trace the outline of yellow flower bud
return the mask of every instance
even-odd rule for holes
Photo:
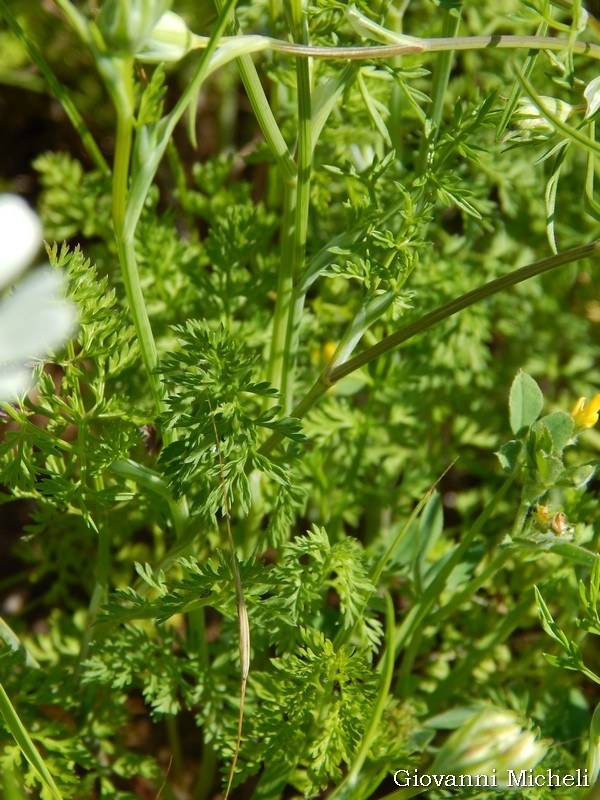
[[[326,364],[330,361],[335,352],[337,348],[337,344],[332,341],[327,341],[323,347],[322,354],[322,361]]]
[[[600,394],[596,394],[592,399],[588,405],[586,405],[586,398],[582,397],[578,400],[570,414],[574,420],[577,427],[582,428],[592,427],[598,422],[600,411]]]

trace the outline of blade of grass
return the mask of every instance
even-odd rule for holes
[[[43,785],[48,789],[56,800],[62,800],[62,796],[57,787],[42,757],[32,741],[17,712],[11,702],[2,684],[0,684],[0,710],[9,731],[26,759],[35,771]]]

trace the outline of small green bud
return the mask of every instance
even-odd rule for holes
[[[194,35],[189,29],[183,19],[175,13],[169,11],[161,16],[142,46],[136,53],[136,58],[146,63],[166,63],[178,61],[190,52],[194,45]]]
[[[522,142],[537,140],[542,141],[547,139],[555,133],[555,129],[552,123],[548,121],[537,106],[527,98],[521,98],[513,118],[514,130],[507,135],[506,139]],[[543,107],[549,112],[557,117],[563,122],[569,117],[573,110],[573,106],[557,98],[546,96],[542,96]]]
[[[477,713],[463,725],[451,734],[438,753],[429,772],[438,774],[473,775],[497,775],[498,785],[502,784],[509,770],[517,771],[533,768],[546,754],[549,742],[538,740],[533,732],[524,729],[521,721],[517,715],[509,711],[489,709]]]
[[[104,0],[97,21],[98,28],[107,46],[116,53],[120,54],[133,55],[142,47],[151,34],[153,29],[160,18],[170,7],[172,0]]]

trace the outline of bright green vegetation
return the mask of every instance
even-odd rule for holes
[[[21,405],[3,404],[0,446],[2,537],[0,645],[0,779],[6,799],[41,798],[204,800],[225,791],[236,754],[231,797],[258,800],[314,796],[359,800],[396,793],[392,775],[400,768],[427,772],[447,735],[483,708],[513,711],[545,742],[538,770],[597,772],[600,763],[598,635],[598,414],[600,326],[596,115],[599,103],[600,23],[576,0],[338,2],[333,0],[173,2],[192,32],[208,35],[183,60],[156,66],[136,59],[165,3],[130,0],[125,23],[114,1],[35,3],[0,0],[0,80],[20,89],[21,106],[3,109],[8,128],[32,92],[55,94],[66,113],[60,124],[72,150],[39,151],[33,162],[50,261],[64,273],[81,318],[77,335],[39,376],[37,388]],[[584,798],[585,789],[528,788],[527,798]],[[155,15],[146,31],[130,31],[133,5]],[[491,800],[499,791],[475,788],[463,795]],[[451,796],[445,789],[427,789],[430,800]],[[238,748],[241,696],[245,714]]]

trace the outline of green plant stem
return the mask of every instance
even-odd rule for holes
[[[422,511],[430,499],[438,483],[455,462],[452,463],[437,480],[424,494],[407,519],[397,527],[398,529],[396,535],[391,538],[391,542],[382,555],[376,565],[370,577],[371,582],[374,587],[378,586],[385,567],[402,540]],[[351,628],[339,630],[334,641],[334,647],[338,648],[343,644],[350,640],[356,628],[356,622]],[[366,598],[362,611],[363,615],[370,600],[370,596]]]
[[[42,783],[47,789],[50,795],[55,800],[62,800],[62,797],[41,755],[35,746],[2,685],[0,683],[0,714],[4,719],[6,726],[26,759],[36,773]]]
[[[284,378],[282,390],[286,412],[292,409],[294,392],[294,377],[300,318],[303,302],[296,297],[296,287],[304,270],[308,227],[312,157],[313,148],[311,130],[311,100],[310,63],[306,60],[297,60],[296,65],[298,100],[298,139],[297,154],[298,176],[296,187],[296,196],[293,244],[292,276],[293,284],[293,301],[287,315],[288,325],[286,335],[284,366]],[[302,19],[302,27],[298,23],[296,36],[302,36],[305,42],[307,38],[306,25],[300,2],[293,0],[296,16]]]
[[[75,673],[75,681],[79,681],[82,663],[86,659],[92,639],[95,634],[95,624],[100,606],[106,601],[108,589],[110,560],[110,539],[106,520],[102,520],[98,530],[98,544],[96,570],[96,577],[94,587],[88,608],[88,612],[85,631],[82,638],[82,642],[77,661],[77,665]]]
[[[479,301],[531,278],[585,258],[600,254],[600,239],[583,245],[578,246],[535,262],[491,281],[447,303],[396,332],[334,370],[328,379],[333,383],[365,365],[382,354],[391,350],[422,332]]]
[[[242,55],[236,61],[248,98],[266,142],[279,168],[281,174],[285,180],[295,179],[297,173],[297,168],[277,123],[270,104],[267,98],[255,65],[250,55]],[[235,18],[228,26],[230,34],[237,36],[243,32]],[[225,5],[224,0],[216,0],[216,7],[221,14]]]
[[[282,392],[286,380],[285,376],[286,372],[285,364],[288,321],[292,306],[294,282],[293,277],[293,265],[295,212],[297,195],[297,178],[289,178],[284,185],[281,244],[279,268],[277,282],[276,302],[274,311],[269,360],[268,381]]]
[[[268,48],[273,51],[303,58],[313,57],[323,60],[340,60],[344,61],[394,58],[399,56],[448,51],[463,51],[489,49],[518,49],[559,51],[572,49],[575,54],[588,56],[594,59],[600,59],[600,45],[581,41],[571,42],[566,38],[547,37],[534,35],[509,35],[496,34],[483,36],[445,37],[420,38],[406,35],[402,43],[385,45],[337,47],[306,45],[288,42],[268,37],[264,37],[268,42]],[[195,36],[195,46],[198,50],[207,47],[208,37]]]
[[[178,729],[176,717],[167,714],[165,722],[170,750],[172,767],[175,779],[179,782],[183,774],[183,761],[181,743],[181,737]]]
[[[310,63],[306,60],[297,60],[296,65],[298,121],[297,167],[293,177],[288,177],[284,184],[283,219],[281,245],[281,255],[269,366],[269,379],[282,395],[286,414],[293,407],[295,363],[303,298],[296,294],[297,286],[304,271],[310,198],[310,185],[312,154]],[[306,26],[300,4],[295,0],[290,0],[288,10],[290,29],[295,40],[306,42],[307,37]]]
[[[487,283],[443,305],[405,326],[355,357],[332,369],[330,363],[323,371],[304,399],[290,412],[293,417],[302,418],[334,384],[343,378],[444,320],[487,297],[541,274],[588,257],[595,257],[600,251],[600,239],[587,244],[575,247],[552,256],[540,260]],[[283,439],[283,435],[276,432],[262,445],[260,452],[264,454],[271,452]]]
[[[452,599],[441,608],[436,614],[431,617],[432,622],[438,625],[449,616],[455,612],[462,604],[467,602],[473,595],[502,569],[507,561],[512,557],[513,553],[509,548],[504,548],[496,555],[488,566],[480,574],[469,581],[466,587],[452,597]]]
[[[214,796],[214,787],[218,764],[217,756],[211,746],[205,743],[200,764],[198,775],[192,796],[192,800],[208,800]]]
[[[0,0],[0,12],[9,26],[25,47],[31,59],[43,75],[52,92],[59,101],[71,123],[78,134],[84,146],[97,169],[101,171],[105,176],[110,174],[110,170],[95,140],[67,91],[59,81],[41,52],[23,29],[6,4],[4,0]]]
[[[519,84],[515,83],[508,100],[500,121],[496,130],[496,139],[499,139],[507,128],[513,113],[518,103],[522,90]],[[532,73],[538,58],[539,52],[532,52],[526,57],[522,73],[527,80]],[[548,26],[544,20],[537,28],[536,36],[543,36],[547,32]]]
[[[135,226],[129,226],[127,217],[129,190],[129,171],[132,151],[134,122],[133,58],[115,59],[100,55],[98,65],[114,105],[117,119],[115,149],[113,164],[112,203],[112,215],[113,227],[126,295],[157,412],[162,411],[162,390],[159,376],[157,372],[158,356],[142,290],[134,247]]]
[[[572,46],[574,52],[580,55],[587,55],[595,59],[600,59],[600,45],[578,41],[573,44],[566,38],[542,37],[531,35],[491,35],[487,36],[444,37],[421,38],[406,36],[406,43],[387,45],[339,47],[306,46],[270,39],[270,47],[275,51],[306,58],[313,57],[328,60],[343,60],[386,59],[391,57],[421,53],[431,53],[456,50],[461,51],[489,49],[527,49],[556,51],[567,50]]]
[[[422,140],[416,167],[416,175],[426,172],[429,160],[439,133],[439,128],[442,117],[454,54],[453,50],[440,51],[437,57],[433,74],[432,89],[432,108],[430,118],[431,128],[428,135]],[[454,9],[444,8],[444,38],[450,38],[454,40],[459,29],[462,9]]]
[[[199,89],[210,71],[210,60],[229,22],[229,19],[235,8],[237,0],[226,0],[211,36],[205,41],[205,49],[187,85],[170,113],[148,131],[152,138],[152,144],[148,152],[144,151],[142,162],[132,180],[126,216],[128,230],[134,231],[137,226],[147,195],[157,170],[170,141],[175,128],[183,115],[197,96]]]

